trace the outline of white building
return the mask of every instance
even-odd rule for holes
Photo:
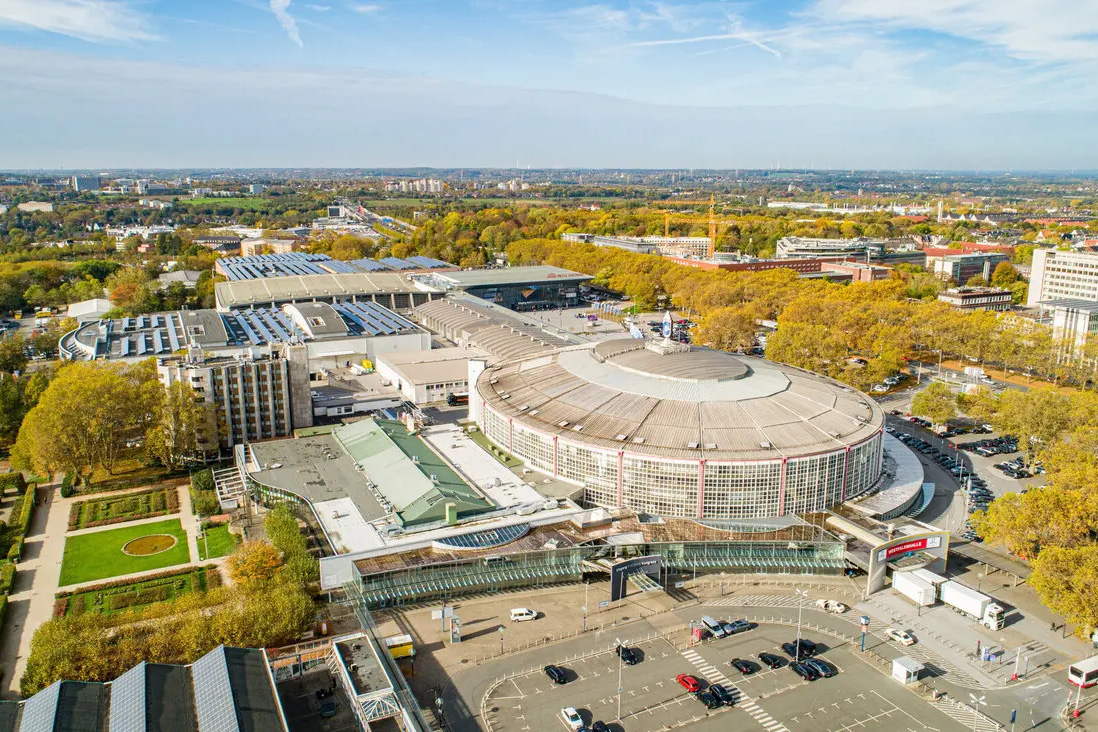
[[[1089,252],[1061,251],[1053,249],[1039,249],[1034,251],[1030,274],[1030,281],[1026,306],[1035,307],[1046,301],[1068,299],[1075,299],[1087,301],[1098,301],[1098,254]]]
[[[94,298],[87,300],[70,304],[67,310],[67,317],[76,319],[78,323],[82,324],[88,322],[97,321],[114,307],[108,298]]]
[[[417,405],[445,401],[450,393],[457,397],[468,396],[468,362],[470,358],[484,358],[486,354],[478,349],[451,347],[420,351],[391,353],[380,356],[376,364],[377,370],[387,383],[400,390],[406,399]]]

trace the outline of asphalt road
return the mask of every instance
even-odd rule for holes
[[[758,729],[768,732],[881,731],[961,730],[967,729],[862,661],[849,646],[836,647],[821,654],[841,670],[836,677],[806,683],[786,667],[774,670],[760,666],[757,672],[746,677],[727,664],[735,656],[754,660],[761,651],[780,652],[780,643],[795,638],[795,629],[780,625],[763,625],[745,633],[680,650],[661,637],[635,646],[644,657],[637,666],[623,666],[620,722],[617,710],[618,661],[611,651],[570,662],[564,648],[558,651],[570,681],[562,686],[552,683],[538,667],[496,686],[485,704],[492,731],[568,730],[561,715],[562,707],[575,706],[588,725],[598,718],[614,730],[648,732],[682,724],[699,730]],[[708,710],[674,680],[682,672],[696,676],[703,684],[722,683],[738,697],[735,707]],[[499,661],[504,668],[523,664],[518,657]],[[828,637],[813,638],[826,646]]]

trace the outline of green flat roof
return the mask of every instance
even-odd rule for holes
[[[333,434],[347,453],[361,466],[366,475],[391,504],[404,526],[445,520],[445,504],[454,503],[461,518],[492,510],[496,507],[469,485],[417,435],[409,433],[402,422],[391,420],[368,419],[338,428]]]

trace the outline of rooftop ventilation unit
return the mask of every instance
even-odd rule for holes
[[[695,449],[695,450],[699,448],[699,443],[697,442],[689,442],[688,444],[688,448],[691,449]]]
[[[627,440],[628,436],[626,434],[622,433],[621,434],[617,434],[614,439],[618,441],[623,441]]]
[[[530,415],[536,415],[538,414],[540,410],[536,409],[534,409],[530,411]]]
[[[716,450],[717,448],[717,444],[715,443],[705,443],[704,447],[705,447],[706,450]]]
[[[413,463],[418,465],[420,462],[419,457],[416,455],[412,455],[412,461]]]
[[[763,449],[768,450],[773,448],[772,443],[768,441],[761,441],[759,446]]]
[[[559,421],[558,426],[562,428],[568,427],[570,423],[566,420],[564,420],[560,422]]]
[[[575,425],[572,427],[573,431],[579,432],[583,432],[584,426],[582,425]]]
[[[634,438],[633,439],[633,443],[638,444],[642,444],[646,441],[644,437],[636,437]]]
[[[520,411],[526,412],[529,408],[529,405],[524,405],[520,407]]]

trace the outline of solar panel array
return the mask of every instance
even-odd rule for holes
[[[335,260],[327,255],[302,252],[278,253],[223,258],[217,262],[218,269],[231,281],[317,274],[350,274],[362,272],[397,271],[450,268],[454,266],[442,261],[428,257],[412,256],[405,259],[388,257],[379,261],[365,258],[348,261]]]
[[[220,314],[231,337],[235,342],[261,345],[273,342],[288,342],[294,339],[304,340],[305,336],[282,310],[270,308],[260,308],[258,309],[236,310]]]
[[[368,335],[372,336],[393,334],[416,328],[415,324],[399,315],[370,301],[351,303],[334,303],[332,306],[348,325],[355,335]]]
[[[436,541],[441,544],[458,549],[482,549],[505,545],[518,539],[528,533],[531,527],[527,522],[501,528],[470,533],[458,536],[445,537]]]
[[[29,698],[25,703],[20,730],[26,730],[30,732],[52,732],[55,723],[62,682],[58,681]]]
[[[143,732],[146,728],[146,685],[145,678],[146,662],[142,661],[120,676],[111,683],[109,718],[109,732]]]
[[[107,342],[112,344],[110,356],[123,357],[165,355],[179,350],[186,346],[187,340],[184,327],[177,313],[164,313],[131,317],[108,321],[106,327]]]
[[[220,732],[239,729],[239,725],[225,656],[225,650],[222,646],[196,660],[192,667],[192,671],[197,720],[200,732],[208,730]]]

